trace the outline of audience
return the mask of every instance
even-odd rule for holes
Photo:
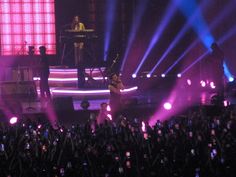
[[[83,125],[75,125],[68,129],[58,124],[56,130],[46,123],[26,120],[15,125],[7,125],[1,122],[0,129],[0,177],[15,177],[58,177],[64,176],[75,177],[79,176],[84,177],[122,177],[126,176],[149,177],[155,176],[166,177],[200,177],[204,176],[209,177],[231,177],[235,176],[236,153],[236,115],[233,109],[225,108],[220,115],[209,115],[201,110],[190,110],[188,114],[179,115],[163,122],[158,120],[153,127],[146,125],[146,132],[141,129],[142,122],[136,119],[132,120],[121,116],[119,121],[115,123],[106,119],[104,123],[100,124],[95,121],[90,120]]]

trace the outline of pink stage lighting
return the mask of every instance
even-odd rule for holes
[[[190,86],[192,83],[190,79],[187,79],[187,84]]]
[[[38,50],[39,46],[43,45],[46,46],[48,54],[56,54],[55,16],[55,7],[54,0],[27,0],[22,1],[18,0],[0,0],[0,23],[1,55],[28,55],[28,46],[34,46],[36,50],[34,54],[39,54]]]
[[[216,87],[214,83],[215,82],[210,82],[210,87],[213,89],[217,88]]]
[[[111,114],[107,114],[107,118],[108,117],[111,122],[112,120],[112,115]]]
[[[106,108],[109,113],[111,110],[111,109],[110,105],[107,105],[107,108]]]
[[[132,74],[132,78],[136,78],[138,76],[136,74]]]
[[[206,82],[202,80],[200,81],[201,87],[206,87]]]
[[[167,102],[165,103],[164,103],[163,107],[165,108],[163,109],[170,110],[171,110],[172,106],[171,103]]]
[[[182,74],[178,73],[180,74],[177,74],[177,77],[180,78],[182,77]]]
[[[146,132],[146,126],[144,122],[142,120],[142,127],[141,128],[143,132]]]
[[[11,123],[9,124],[13,124],[12,125],[17,123],[18,119],[18,118],[14,116],[15,117],[11,117],[9,122]]]

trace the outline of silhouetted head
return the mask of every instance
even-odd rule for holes
[[[44,46],[40,46],[39,49],[41,55],[45,55],[46,53],[46,47]]]

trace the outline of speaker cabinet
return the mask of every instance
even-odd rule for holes
[[[56,97],[54,98],[53,99],[53,103],[55,110],[60,112],[61,111],[74,111],[73,101],[72,97]]]

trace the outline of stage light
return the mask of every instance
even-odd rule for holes
[[[213,89],[217,88],[216,87],[214,83],[215,82],[210,82],[210,87]]]
[[[163,78],[167,76],[165,74],[161,74],[162,79]]]
[[[229,82],[233,82],[234,81],[234,77],[229,77]]]
[[[206,82],[202,80],[200,82],[201,87],[206,87]]]
[[[18,119],[16,116],[14,116],[10,118],[9,123],[12,124],[12,125],[17,123]]]
[[[223,62],[224,74],[227,78],[229,82],[235,81],[234,80],[234,78],[231,73],[225,61]]]
[[[171,3],[169,3],[164,15],[161,21],[155,30],[154,34],[151,41],[148,46],[147,51],[146,49],[145,53],[142,58],[141,61],[138,66],[134,73],[137,74],[146,60],[148,56],[152,50],[155,45],[156,45],[159,40],[159,39],[162,35],[162,34],[166,27],[169,23],[171,19],[175,13],[177,9],[177,4],[178,4],[180,0],[172,0]],[[151,74],[153,73],[153,69],[150,73]],[[155,66],[154,67],[155,69]]]
[[[197,0],[189,0],[187,1],[182,1],[182,3],[179,3],[179,7],[182,12],[185,16],[187,18],[193,14],[193,12],[197,11],[197,13],[195,17],[194,21],[192,21],[192,26],[194,30],[203,43],[206,48],[209,49],[214,40],[213,36],[210,33],[209,27],[208,26],[200,10],[199,8],[198,10],[198,5],[196,1]],[[205,31],[205,35],[202,35],[202,32]]]
[[[132,78],[136,78],[138,76],[136,74],[132,74]]]
[[[192,83],[190,79],[187,79],[187,84],[190,86]]]
[[[109,113],[111,110],[111,109],[110,105],[107,105],[107,108],[106,108]]]
[[[190,69],[197,63],[202,60],[205,56],[209,54],[209,50],[207,51],[200,56],[192,63],[181,72],[183,75],[185,73]]]
[[[151,77],[151,74],[147,74],[146,77],[149,78]]]
[[[129,36],[128,41],[127,48],[126,48],[124,57],[122,61],[121,70],[122,72],[123,70],[123,69],[127,60],[128,55],[129,53],[134,40],[137,33],[137,31],[140,25],[142,17],[145,11],[147,4],[148,1],[139,0],[138,3],[135,13],[136,15],[132,23],[130,32],[128,36]]]
[[[114,26],[114,19],[117,6],[117,1],[111,1],[107,0],[106,3],[107,3],[106,6],[107,4],[105,19],[106,17],[105,22],[105,32],[104,49],[104,61],[107,61],[107,57],[108,55],[109,49],[112,33]]]
[[[209,26],[210,29],[215,29],[219,23],[227,17],[234,8],[232,7],[236,6],[233,4],[236,2],[230,2],[232,3],[228,3],[228,5],[223,9],[224,10],[220,12],[220,14],[215,17],[214,20]],[[170,70],[174,68],[184,57],[192,48],[194,48],[199,41],[199,38],[195,40],[181,55],[165,72],[165,74],[168,74]],[[201,36],[205,36],[208,31],[207,29],[203,31],[202,30]],[[219,41],[219,44],[223,42],[226,39],[222,39],[224,40]],[[232,34],[234,30],[231,29],[231,33],[230,31],[229,34]],[[227,35],[230,36],[232,35]],[[227,36],[226,38],[228,38]]]
[[[144,121],[142,121],[142,127],[141,128],[143,132],[146,132],[146,126]]]
[[[42,45],[47,45],[47,54],[56,54],[56,43],[55,20],[55,4],[54,0],[47,1],[43,0],[37,0],[37,2],[34,0],[29,0],[25,1],[8,1],[0,2],[0,23],[1,27],[0,29],[1,47],[1,55],[27,55],[27,46],[34,46],[37,48]],[[34,54],[40,54],[37,49]]]
[[[108,117],[111,122],[112,120],[112,115],[111,114],[107,114],[107,118]]]
[[[173,107],[172,106],[171,103],[167,102],[163,104],[164,109],[169,110]]]
[[[180,74],[179,72],[177,75],[178,78],[181,78],[182,76],[181,72]]]

